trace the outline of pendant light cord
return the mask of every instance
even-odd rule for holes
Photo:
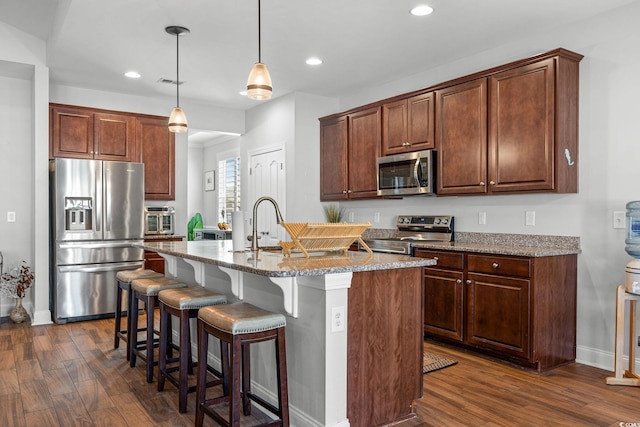
[[[176,78],[177,94],[177,98],[176,107],[179,107],[179,88],[180,84],[179,75],[179,40],[180,34],[176,32],[176,45],[177,43],[176,52]]]
[[[261,2],[262,1],[258,0],[258,53],[259,55],[258,62],[261,63]]]

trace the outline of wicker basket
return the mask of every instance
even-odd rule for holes
[[[282,222],[281,224],[292,238],[292,241],[284,242],[279,242],[285,256],[289,256],[292,251],[299,251],[308,257],[310,251],[339,251],[346,252],[354,242],[358,242],[367,252],[372,253],[370,249],[363,241],[361,237],[363,231],[370,227],[370,223],[353,224],[349,223],[290,223]]]

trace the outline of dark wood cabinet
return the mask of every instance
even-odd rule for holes
[[[107,113],[87,108],[52,104],[50,108],[50,158],[58,157],[121,161],[135,161],[136,157],[135,130],[135,122],[133,117],[123,114]]]
[[[382,156],[434,148],[434,142],[435,132],[434,128],[435,108],[434,96],[433,91],[392,102],[382,104]]]
[[[166,117],[145,115],[58,104],[50,104],[50,157],[90,159],[115,161],[142,162],[145,166],[145,200],[175,200],[175,135],[168,130]]]
[[[164,274],[165,272],[165,262],[164,258],[157,253],[157,252],[146,250],[144,252],[144,268],[148,269]],[[185,238],[181,236],[168,236],[164,237],[145,238],[144,241],[147,242],[156,242],[181,241]]]
[[[487,76],[471,81],[464,81],[436,91],[436,148],[438,152],[438,195],[446,195],[551,192],[569,193],[578,191],[578,103],[578,80],[580,55],[560,49],[553,53],[488,71]]]
[[[376,161],[380,154],[380,107],[374,107],[335,117],[334,116],[320,120],[321,137],[320,142],[320,153],[321,201],[327,201],[377,197],[377,170]]]
[[[487,80],[483,78],[460,84],[436,91],[436,105],[437,115],[436,120],[437,178],[437,195],[486,193],[487,163]]]
[[[416,249],[415,256],[438,259],[438,266],[425,268],[424,287],[424,331],[426,336],[491,355],[530,368],[543,371],[574,361],[576,352],[576,319],[577,255],[568,255],[541,257],[525,257]]]
[[[137,117],[136,122],[136,136],[140,151],[139,161],[145,164],[145,200],[175,200],[175,135],[168,130],[167,119],[163,117]]]

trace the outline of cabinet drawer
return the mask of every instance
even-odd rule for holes
[[[492,274],[521,277],[531,277],[531,260],[527,258],[504,257],[488,255],[480,255],[468,254],[467,259],[469,272]]]
[[[436,251],[416,248],[414,254],[417,257],[437,259],[437,265],[433,267],[452,269],[456,269],[461,270],[464,268],[464,254],[460,252],[454,252]]]

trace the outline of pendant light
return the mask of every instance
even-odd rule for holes
[[[179,88],[180,84],[179,75],[179,36],[190,33],[190,30],[184,27],[178,26],[170,26],[165,28],[165,31],[170,34],[176,36],[176,86],[177,96],[176,107],[172,109],[168,124],[170,131],[176,133],[183,133],[187,131],[188,126],[186,116],[179,104]]]
[[[247,96],[252,99],[259,100],[267,100],[271,98],[272,92],[272,84],[268,69],[261,61],[261,13],[260,0],[258,0],[258,62],[255,63],[250,72],[247,83]]]

